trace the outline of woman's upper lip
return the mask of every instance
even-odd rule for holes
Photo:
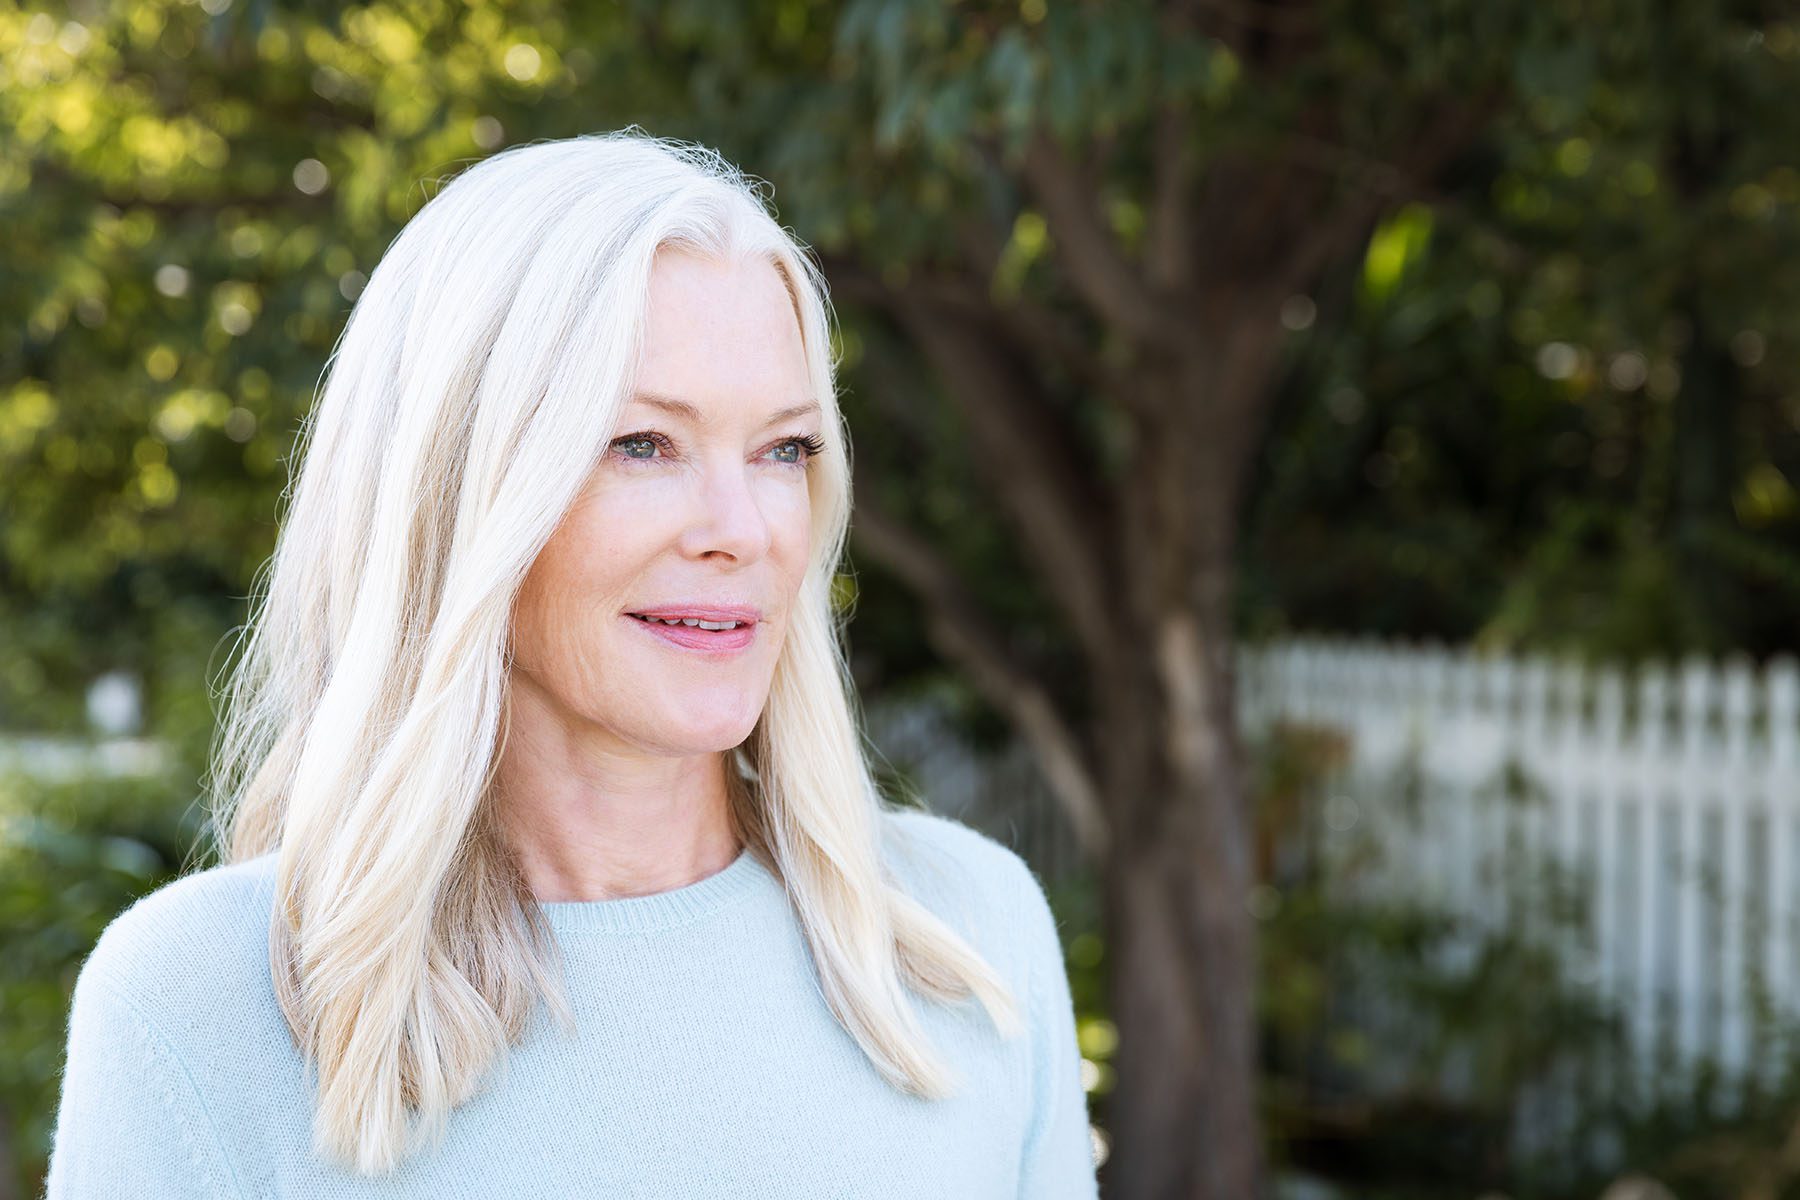
[[[688,618],[712,621],[733,621],[741,623],[753,623],[762,620],[760,610],[752,607],[731,605],[727,606],[699,603],[672,603],[649,608],[628,611],[627,615],[656,617],[666,619]]]

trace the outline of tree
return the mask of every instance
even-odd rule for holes
[[[1243,512],[1272,418],[1333,290],[1360,273],[1379,287],[1436,223],[1473,251],[1451,289],[1513,254],[1520,290],[1552,293],[1538,309],[1600,311],[1698,228],[1688,218],[1757,176],[1763,194],[1729,201],[1791,219],[1793,198],[1763,140],[1745,138],[1746,157],[1689,157],[1682,198],[1654,208],[1680,238],[1637,243],[1623,216],[1590,292],[1568,288],[1570,244],[1601,225],[1493,228],[1492,194],[1561,211],[1633,196],[1543,157],[1547,136],[1589,122],[1590,160],[1637,180],[1628,141],[1660,181],[1678,122],[1695,119],[1741,69],[1755,78],[1728,110],[1782,128],[1797,34],[1757,3],[1681,4],[1681,39],[1664,36],[1677,7],[1655,0],[1538,3],[1209,0],[1113,3],[640,0],[605,6],[394,0],[352,5],[136,1],[51,13],[0,12],[8,85],[0,90],[0,210],[14,236],[0,293],[0,500],[10,515],[0,562],[8,609],[45,632],[0,685],[5,711],[30,714],[100,653],[56,613],[78,596],[85,625],[125,628],[162,689],[161,719],[197,738],[208,720],[197,667],[267,549],[280,453],[364,273],[423,196],[416,183],[509,142],[628,124],[704,141],[773,182],[780,215],[820,251],[845,320],[847,383],[859,438],[855,551],[912,590],[933,643],[1030,742],[1104,876],[1118,1050],[1108,1188],[1116,1196],[1256,1196],[1265,1170],[1256,1125],[1248,793],[1233,720]],[[1718,513],[1718,483],[1683,493],[1687,512]],[[171,618],[169,595],[209,598]],[[1766,229],[1721,245],[1765,246]]]
[[[1660,180],[1687,116],[1725,96],[1744,98],[1739,111],[1786,126],[1771,97],[1791,50],[1744,59],[1759,29],[1788,46],[1793,30],[1756,5],[1667,6],[1220,3],[1026,6],[850,5],[834,28],[834,54],[806,82],[736,73],[727,110],[749,114],[757,130],[708,123],[781,178],[800,228],[818,234],[839,296],[900,332],[930,363],[967,436],[974,472],[1017,536],[1016,555],[1055,615],[1054,653],[1033,655],[982,609],[972,564],[921,531],[919,506],[866,470],[856,543],[916,591],[937,643],[1035,746],[1071,818],[1105,868],[1119,1080],[1111,1108],[1114,1195],[1256,1195],[1263,1170],[1256,1138],[1245,785],[1234,728],[1232,661],[1240,526],[1247,481],[1284,380],[1289,331],[1311,324],[1323,283],[1406,250],[1408,235],[1433,219],[1475,240],[1494,187],[1547,187],[1544,137],[1585,122],[1632,180],[1625,144],[1635,142]],[[1654,209],[1682,254],[1733,181],[1702,173],[1700,190]],[[1614,221],[1626,244],[1605,269],[1628,277],[1671,246]],[[902,430],[910,400],[861,372],[854,378]],[[1568,266],[1543,246],[1524,252],[1542,287]],[[1593,288],[1597,332],[1628,289]],[[1629,196],[1610,175],[1588,182],[1616,206]],[[772,102],[790,106],[790,124],[762,121]],[[1734,91],[1726,77],[1748,65],[1754,81]],[[1755,230],[1735,244],[1768,245]]]
[[[1443,6],[1439,37],[1329,8],[1134,4],[1027,9],[1024,23],[994,11],[852,6],[836,39],[865,69],[840,101],[797,106],[822,121],[868,110],[877,135],[869,146],[832,141],[824,154],[884,183],[859,235],[824,239],[837,293],[890,319],[922,352],[955,405],[988,491],[1018,534],[1018,553],[1049,600],[1077,667],[1060,678],[1010,643],[964,583],[965,573],[870,483],[858,497],[857,544],[907,582],[923,600],[938,643],[1036,746],[1063,803],[1104,870],[1119,1080],[1111,1105],[1113,1195],[1239,1197],[1258,1194],[1264,1167],[1255,1114],[1249,823],[1232,676],[1237,531],[1244,488],[1282,368],[1283,311],[1336,261],[1359,250],[1383,209],[1428,187],[1491,121],[1507,94],[1509,51],[1554,34],[1554,25],[1483,7]]]

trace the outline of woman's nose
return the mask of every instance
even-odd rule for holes
[[[740,463],[726,463],[708,467],[698,477],[698,493],[694,516],[684,533],[685,551],[694,558],[721,553],[742,561],[752,561],[767,553],[772,540],[772,531],[756,489],[755,469]]]

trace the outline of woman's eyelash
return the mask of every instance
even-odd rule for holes
[[[825,445],[821,437],[815,435],[791,436],[778,445],[793,442],[800,444],[807,451],[807,461],[824,452]]]
[[[673,445],[664,434],[651,430],[644,430],[616,437],[610,444],[613,449],[636,442],[650,442],[667,454],[673,451]],[[775,443],[776,448],[793,442],[806,450],[805,458],[784,465],[805,466],[810,460],[823,452],[825,448],[823,440],[816,435],[790,435]],[[619,455],[628,461],[641,462],[653,461],[655,459],[632,455]]]
[[[645,430],[632,433],[615,438],[610,444],[613,449],[633,443],[647,441],[656,445],[667,453],[674,448],[666,436],[657,432]],[[628,460],[647,461],[632,455],[620,455]]]

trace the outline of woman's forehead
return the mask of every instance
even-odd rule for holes
[[[728,263],[684,253],[659,254],[651,282],[643,346],[633,402],[655,408],[652,397],[664,400],[659,416],[703,425],[711,414],[729,415],[734,422],[746,415],[775,417],[779,410],[796,408],[814,395],[799,324],[785,284],[772,262],[757,258]]]

